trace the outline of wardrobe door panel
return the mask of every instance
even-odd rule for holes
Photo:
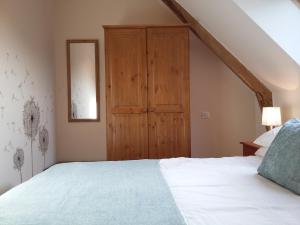
[[[109,72],[108,81],[109,85],[108,88],[112,113],[126,113],[130,112],[134,113],[147,112],[147,72],[146,49],[146,33],[145,29],[112,29],[107,32],[107,50],[109,56],[107,60],[107,64]]]
[[[107,106],[107,152],[108,160],[126,160],[133,159],[148,158],[147,97],[147,71],[146,48],[146,29],[128,28],[124,29],[105,29],[106,60],[106,84]]]
[[[188,92],[189,90],[188,85],[189,80],[188,71],[189,66],[188,57],[189,52],[188,49],[189,46],[188,41],[188,30],[184,28],[150,28],[147,30],[148,42],[148,60],[149,82],[149,103],[150,111],[165,112],[184,112],[188,101]]]
[[[131,159],[131,160],[148,158],[148,130],[147,114],[114,114],[112,118],[112,125],[113,123],[112,132],[112,145],[109,154],[108,158],[115,160],[126,160]]]
[[[148,99],[149,123],[149,154],[151,158],[177,157],[181,156],[190,157],[190,127],[189,82],[189,41],[187,28],[147,28],[147,35],[148,69]]]
[[[147,116],[149,116],[149,158],[156,159],[164,158],[181,157],[185,157],[189,156],[188,140],[185,121],[184,114],[182,113],[151,113]]]

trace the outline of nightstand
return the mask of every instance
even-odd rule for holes
[[[241,142],[239,143],[243,145],[243,156],[254,156],[256,151],[262,146],[256,144],[252,142]]]

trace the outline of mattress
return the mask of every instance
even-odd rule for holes
[[[116,162],[75,163],[59,164],[36,176],[30,180],[6,193],[0,197],[0,225],[103,225],[135,225],[168,225],[183,224],[194,225],[300,225],[300,197],[297,195],[258,175],[256,170],[261,162],[261,157],[241,157],[198,159],[181,158],[165,159],[158,161],[149,160]]]
[[[167,182],[175,201],[187,224],[192,225],[293,225],[300,225],[300,196],[293,193],[262,177],[257,174],[257,169],[262,159],[257,156],[245,157],[214,158],[206,159],[194,159],[182,158],[161,160],[160,165],[162,173]]]

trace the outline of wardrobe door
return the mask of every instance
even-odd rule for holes
[[[189,91],[189,36],[188,29],[184,27],[171,27],[169,28],[147,28],[148,72],[148,100],[149,140],[149,158],[155,158],[184,157],[190,157],[190,126]]]
[[[147,109],[147,71],[146,48],[146,30],[137,28],[106,28],[105,33],[106,59],[106,83],[107,105],[107,135],[108,147],[107,156],[108,160],[124,160],[148,158],[148,132]]]

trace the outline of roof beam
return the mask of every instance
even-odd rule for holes
[[[162,0],[177,16],[183,23],[189,24],[190,28],[193,32],[207,47],[211,49],[213,53],[231,69],[233,73],[237,75],[242,81],[246,85],[254,92],[261,108],[267,106],[273,106],[272,97],[272,92],[261,82],[232,54],[211,34],[207,30],[188,12],[178,3],[174,0]]]

